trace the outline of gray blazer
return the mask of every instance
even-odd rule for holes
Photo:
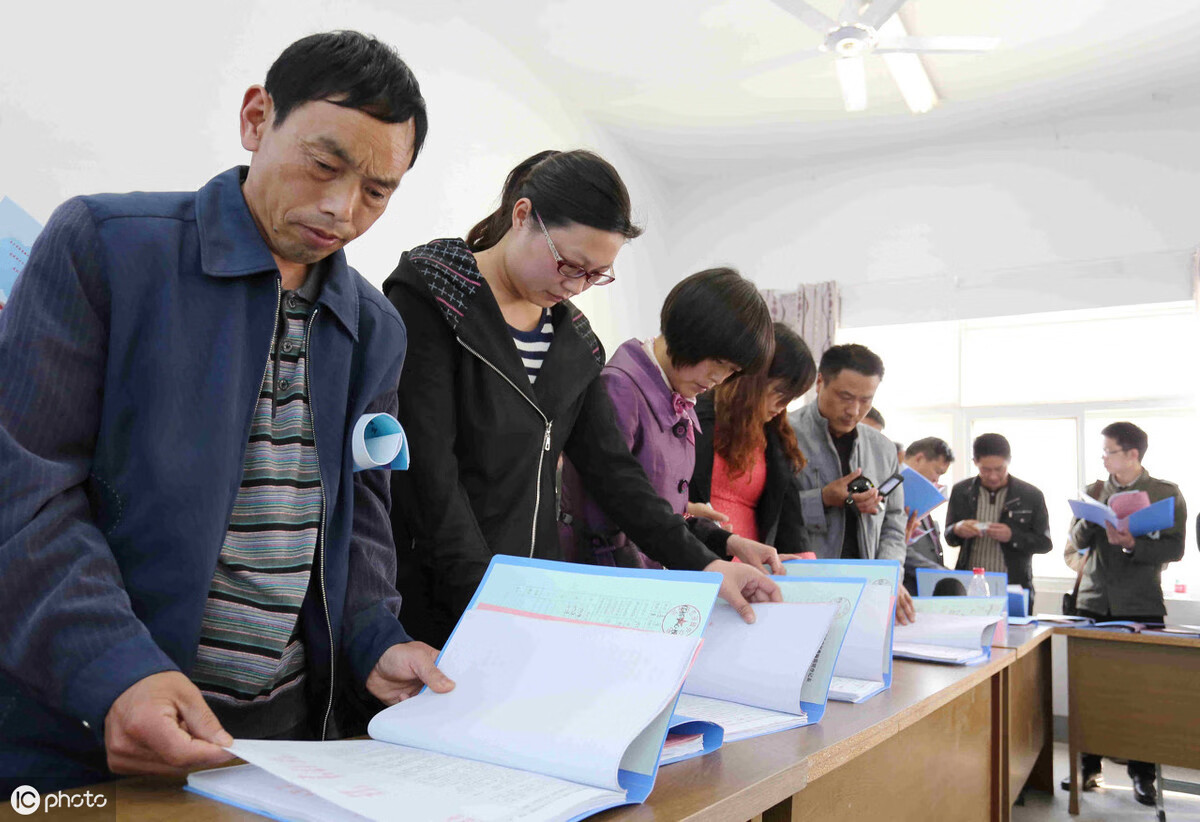
[[[826,509],[821,498],[822,487],[843,475],[827,421],[820,415],[815,400],[788,416],[808,463],[796,477],[809,547],[821,558],[838,558],[841,554],[847,508],[840,506]],[[861,556],[866,559],[892,559],[904,563],[906,556],[905,533],[906,520],[902,486],[892,492],[875,515],[851,514],[860,517],[859,531]],[[857,438],[850,459],[851,468],[861,468],[864,475],[877,484],[898,471],[897,449],[894,443],[875,429],[859,423]]]

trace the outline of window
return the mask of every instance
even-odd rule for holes
[[[884,358],[886,373],[874,403],[887,420],[886,434],[904,444],[925,436],[939,436],[951,444],[957,459],[944,480],[948,485],[975,475],[969,448],[974,437],[989,430],[1006,435],[1013,447],[1011,473],[1038,486],[1046,496],[1054,547],[1051,553],[1034,557],[1034,576],[1073,577],[1062,557],[1070,515],[1066,502],[1094,479],[1102,478],[1100,430],[1111,421],[1128,420],[1147,430],[1150,442],[1144,465],[1152,475],[1178,483],[1192,513],[1184,560],[1169,567],[1162,578],[1170,593],[1177,579],[1186,584],[1189,596],[1200,594],[1200,555],[1192,525],[1200,504],[1200,414],[1196,413],[1200,371],[1189,363],[1192,353],[1200,350],[1200,318],[1191,302],[944,322],[839,329],[837,343],[863,343]]]

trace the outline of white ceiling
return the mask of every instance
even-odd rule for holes
[[[868,57],[869,109],[861,113],[845,113],[830,55],[789,63],[789,56],[818,45],[821,37],[769,0],[606,0],[602,2],[511,0],[469,0],[430,5],[418,14],[433,19],[458,16],[500,40],[560,96],[670,178],[693,178],[705,163],[781,162],[801,156],[813,158],[972,138],[972,134],[1097,112],[1130,111],[1200,104],[1199,0],[910,0],[903,13],[912,35],[983,35],[1001,38],[1000,48],[989,54],[923,56],[942,99],[941,107],[926,115],[910,115],[880,57]],[[813,5],[835,18],[842,0],[810,0]]]

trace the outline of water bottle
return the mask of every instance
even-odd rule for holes
[[[989,597],[990,593],[987,581],[985,577],[985,569],[980,567],[973,568],[973,576],[967,588],[967,596],[976,597]]]

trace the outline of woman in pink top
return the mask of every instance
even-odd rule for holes
[[[800,504],[791,480],[806,462],[786,417],[787,405],[810,389],[817,373],[814,358],[802,338],[783,323],[774,323],[775,353],[766,373],[747,376],[720,386],[709,396],[702,396],[695,407],[700,423],[696,446],[696,465],[689,488],[689,513],[721,520],[734,534],[775,546],[780,553],[805,553],[806,547]]]

